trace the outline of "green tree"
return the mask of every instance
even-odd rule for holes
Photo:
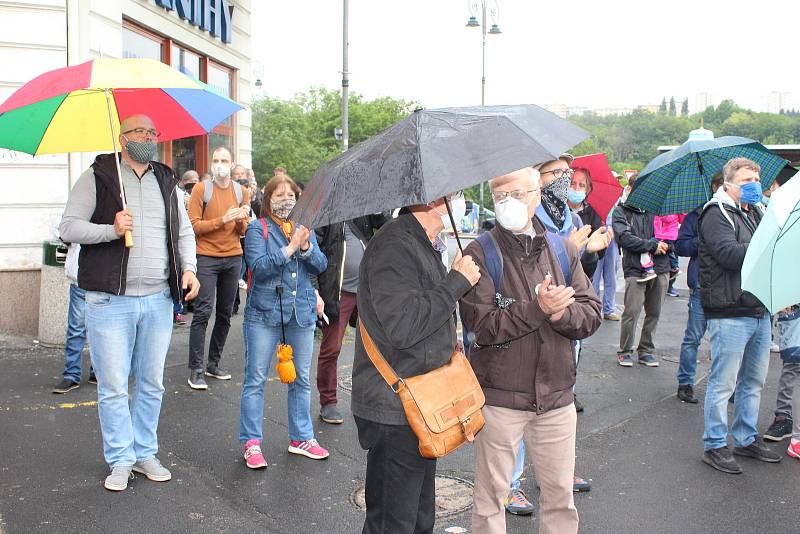
[[[255,101],[252,108],[253,124],[253,167],[259,182],[263,185],[271,176],[276,165],[285,167],[289,175],[304,184],[322,163],[339,154],[341,144],[334,136],[334,129],[341,126],[341,95],[338,91],[320,87],[314,87],[288,100],[266,97]],[[356,93],[351,93],[349,100],[349,120],[350,146],[357,144],[403,118],[417,107],[416,103],[385,97],[369,100]]]
[[[688,97],[685,97],[682,104],[681,111],[681,115],[684,116],[689,116]]]
[[[670,116],[676,116],[676,104],[674,96],[670,98],[669,106],[669,110],[668,112]]]
[[[667,112],[667,104],[666,99],[664,96],[661,103],[659,107],[659,113],[664,114],[668,113]]]

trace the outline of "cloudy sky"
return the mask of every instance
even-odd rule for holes
[[[791,29],[800,19],[800,0],[762,0],[758,2],[735,0],[498,0],[501,35],[488,35],[486,49],[486,104],[536,103],[541,105],[556,103],[593,108],[615,108],[660,103],[662,96],[688,97],[693,107],[696,93],[707,92],[757,110],[765,109],[769,92],[791,92],[789,106],[800,107],[800,67],[797,62],[797,32]],[[467,0],[350,0],[350,90],[372,97],[387,96],[418,101],[426,107],[473,105],[480,103],[481,29],[464,27],[470,14]],[[263,90],[267,95],[287,98],[316,84],[336,89],[341,84],[342,54],[342,0],[253,0],[252,5],[253,61],[263,65]]]

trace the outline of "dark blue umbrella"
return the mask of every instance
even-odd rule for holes
[[[310,228],[314,228],[385,210],[431,202],[445,195],[522,168],[555,159],[562,153],[588,136],[586,131],[535,105],[514,105],[420,110],[321,166],[311,178],[291,215],[293,220]]]
[[[710,188],[712,177],[724,167],[725,163],[734,157],[745,157],[759,164],[762,188],[767,189],[788,162],[771,152],[762,144],[751,139],[734,136],[726,136],[714,139],[691,139],[675,149],[660,155],[649,162],[636,181],[627,201],[631,205],[659,215],[687,213],[707,202],[711,195]]]

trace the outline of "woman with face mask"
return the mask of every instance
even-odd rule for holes
[[[327,259],[319,249],[314,232],[288,219],[301,190],[289,176],[283,175],[271,178],[265,186],[263,207],[259,218],[250,223],[245,238],[245,257],[248,268],[249,292],[244,313],[245,375],[240,407],[239,437],[247,467],[255,469],[267,466],[261,450],[264,401],[264,387],[279,345],[291,345],[296,378],[288,384],[288,425],[289,441],[288,452],[317,460],[328,458],[328,452],[315,439],[311,416],[309,379],[317,314],[317,302],[315,290],[310,281],[310,275],[319,275],[327,268]]]

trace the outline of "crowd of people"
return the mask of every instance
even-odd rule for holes
[[[238,435],[245,467],[261,470],[268,465],[261,448],[264,437],[264,391],[272,365],[277,359],[280,379],[288,384],[288,452],[321,461],[331,454],[315,438],[311,400],[311,372],[316,328],[323,333],[317,359],[318,417],[326,424],[343,424],[345,417],[337,402],[337,365],[346,329],[359,323],[400,378],[421,375],[445,365],[456,347],[466,351],[485,398],[483,430],[476,436],[473,532],[505,533],[505,513],[530,514],[535,510],[519,485],[528,452],[539,488],[540,532],[577,533],[579,521],[573,494],[591,489],[588,481],[574,473],[577,414],[583,409],[574,391],[582,347],[604,321],[620,321],[618,365],[659,367],[654,340],[665,295],[675,294],[679,255],[688,257],[689,310],[677,377],[677,399],[694,405],[698,348],[707,329],[710,333],[712,361],[704,403],[703,462],[727,474],[743,472],[734,455],[775,463],[782,457],[765,446],[756,424],[772,344],[773,318],[755,297],[741,290],[741,264],[772,188],[762,196],[759,165],[742,157],[731,160],[711,184],[711,201],[690,214],[658,217],[625,202],[638,176],[630,177],[617,204],[603,217],[589,203],[593,177],[570,154],[490,180],[496,225],[445,265],[443,231],[453,229],[445,202],[450,202],[457,221],[465,208],[461,191],[425,204],[404,207],[396,217],[379,213],[311,230],[291,220],[290,214],[302,190],[282,167],[260,189],[251,170],[236,164],[225,146],[214,149],[208,176],[189,170],[178,180],[170,168],[155,161],[158,134],[148,116],[127,117],[121,126],[119,166],[127,204],[123,203],[113,154],[100,155],[74,186],[60,225],[61,239],[70,244],[66,271],[71,283],[64,375],[54,392],[65,393],[81,384],[81,352],[87,339],[91,353],[90,382],[96,382],[104,458],[111,470],[103,484],[108,490],[123,491],[135,471],[154,481],[168,481],[172,474],[158,461],[157,429],[163,391],[163,369],[174,323],[184,324],[184,306],[193,305],[188,352],[188,387],[199,392],[209,388],[205,377],[228,381],[232,374],[220,365],[233,314],[239,310],[240,289],[246,289],[243,312],[244,368]],[[352,410],[360,444],[367,451],[365,532],[421,533],[433,531],[435,459],[424,457],[395,388],[388,388],[357,333],[352,374]],[[800,459],[800,427],[791,419],[800,398],[800,311],[797,306],[777,314],[779,349],[784,360],[775,419],[763,438],[779,441],[792,436],[787,453]],[[625,277],[624,305],[620,316],[615,300],[619,264]],[[732,449],[728,447],[728,403],[733,402]],[[464,347],[456,338],[458,316],[467,335]],[[204,339],[213,310],[214,322],[207,351]],[[135,243],[128,249],[123,238],[131,230]],[[645,314],[637,344],[637,322]],[[129,403],[128,377],[134,380]]]

